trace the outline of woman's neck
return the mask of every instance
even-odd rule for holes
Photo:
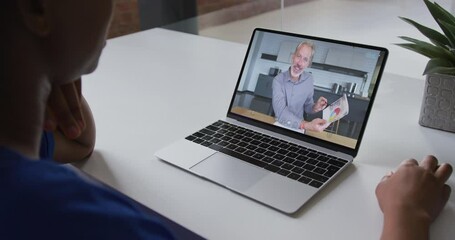
[[[41,72],[39,65],[30,60],[25,56],[15,55],[11,54],[7,60],[15,60],[8,62],[0,74],[0,117],[0,145],[20,153],[32,159],[39,159],[40,138],[43,130],[43,121],[46,108],[47,98],[51,89],[51,86],[47,78]]]

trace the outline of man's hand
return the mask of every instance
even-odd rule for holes
[[[68,139],[74,139],[80,136],[85,127],[85,121],[81,107],[81,78],[68,84],[53,86],[48,99],[47,108],[47,112],[44,129],[50,131],[58,129],[61,130]]]
[[[321,132],[325,130],[329,125],[328,125],[326,120],[318,118],[317,118],[315,119],[314,119],[310,122],[302,121],[300,128],[303,129],[312,131]]]
[[[326,109],[327,103],[327,99],[321,96],[314,105],[313,108],[313,112],[318,112],[324,109],[325,107]]]

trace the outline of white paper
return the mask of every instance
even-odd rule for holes
[[[331,104],[323,110],[323,119],[327,121],[327,125],[338,120],[342,118],[348,114],[349,112],[349,107],[348,100],[346,94],[343,94],[343,96]]]

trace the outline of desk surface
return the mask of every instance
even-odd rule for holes
[[[435,154],[442,160],[455,164],[454,151],[455,135],[419,126],[417,122],[424,84],[421,80],[385,73],[383,79],[359,153],[352,166],[319,194],[294,216],[285,215],[160,161],[153,156],[156,150],[225,116],[231,98],[246,49],[245,45],[159,29],[147,31],[115,39],[109,41],[100,62],[99,69],[93,74],[84,78],[84,93],[92,108],[97,125],[97,144],[92,159],[77,165],[84,171],[191,230],[210,239],[378,239],[382,226],[382,216],[374,194],[375,187],[382,176],[403,160],[410,157],[420,159],[427,154]],[[431,240],[452,239],[455,234],[455,196],[453,193],[446,207],[431,228]],[[453,175],[448,184],[455,186]]]

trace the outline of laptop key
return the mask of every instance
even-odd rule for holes
[[[303,167],[301,166],[305,165],[305,163],[301,161],[297,160],[292,163],[292,164],[298,167]]]
[[[285,157],[282,161],[289,163],[292,163],[296,160],[288,157]]]
[[[228,132],[224,135],[231,137],[234,137],[236,134],[233,132]]]
[[[339,170],[340,168],[336,166],[330,165],[326,168],[330,171],[334,171],[335,172]]]
[[[247,137],[251,137],[255,134],[250,131],[248,131],[243,134]]]
[[[216,127],[220,126],[224,124],[223,121],[220,120],[212,124],[212,126],[216,126]]]
[[[309,159],[305,162],[313,165],[317,165],[318,161],[317,161],[313,159]]]
[[[215,144],[213,144],[209,146],[208,147],[216,151],[221,151],[219,150],[223,149],[223,147],[219,145]]]
[[[252,138],[256,140],[261,140],[263,137],[258,134],[256,136],[255,134]]]
[[[275,153],[275,152],[270,151],[266,151],[265,153],[264,151],[264,154],[270,157],[271,157],[276,154]]]
[[[309,151],[305,149],[302,149],[297,152],[298,153],[302,155],[306,155],[310,152]]]
[[[205,141],[199,144],[203,145],[201,146],[210,147],[208,146],[212,145],[212,143],[208,141]]]
[[[286,176],[291,173],[290,172],[290,171],[284,169],[280,169],[280,170],[276,172],[281,175]]]
[[[340,161],[331,159],[332,160],[328,160],[328,164],[329,163],[338,167],[342,167],[346,164],[345,163]]]
[[[340,158],[336,158],[335,160],[339,161],[345,164],[349,162],[348,161]]]
[[[233,149],[237,148],[237,145],[233,144],[230,144],[225,147],[231,150],[235,150]]]
[[[316,165],[319,167],[324,168],[326,168],[330,165],[322,162],[320,162]]]
[[[217,144],[218,145],[222,147],[226,147],[225,146],[229,145],[229,143],[225,141],[222,141]]]
[[[218,143],[222,140],[214,138],[209,141],[210,142],[214,144]]]
[[[274,161],[270,164],[277,166],[281,166],[285,163],[279,160],[276,160]]]
[[[266,149],[270,147],[270,145],[266,143],[262,142],[264,143],[259,144],[259,146]]]
[[[263,158],[262,161],[269,163],[273,162],[275,160],[272,158],[267,156]]]
[[[303,155],[299,155],[295,158],[297,159],[304,162],[308,160],[309,158]]]
[[[232,138],[228,136],[224,136],[220,138],[225,141],[229,141],[233,139]]]
[[[200,144],[205,141],[201,139],[196,139],[192,142],[198,143],[196,144]]]
[[[331,177],[338,171],[326,170],[328,171],[323,174],[323,175],[330,178]]]
[[[261,154],[258,153],[253,156],[252,157],[259,160],[263,159],[265,156]]]
[[[253,140],[249,143],[256,146],[257,146],[261,144],[261,142],[257,140]]]
[[[279,148],[275,146],[270,146],[268,149],[268,150],[276,152],[278,149],[279,151]]]
[[[286,155],[290,152],[289,151],[282,149],[281,149],[277,151],[279,154]]]
[[[248,150],[244,152],[244,155],[251,156],[252,156],[256,153],[254,151]]]
[[[280,170],[280,168],[276,166],[272,165],[268,165],[264,168],[272,172],[278,172],[276,171]]]
[[[305,171],[304,170],[304,169],[298,167],[294,167],[291,171],[295,173],[300,174]]]
[[[197,132],[192,135],[194,136],[200,138],[206,135],[200,132]]]
[[[251,145],[251,144],[246,147],[246,148],[250,150],[255,150],[257,147],[255,145]]]
[[[255,150],[255,151],[259,153],[265,153],[267,150],[261,147],[260,147]]]
[[[215,131],[215,132],[219,130],[220,128],[213,125],[208,126],[206,128],[210,130]]]
[[[245,142],[249,142],[248,143],[252,141],[253,141],[253,139],[247,136],[248,137],[244,137],[242,140]]]
[[[326,171],[326,170],[318,167],[312,171],[321,175],[323,175]]]
[[[241,153],[246,152],[244,151],[248,150],[242,147],[237,147],[235,150],[236,152]]]
[[[324,162],[326,162],[330,159],[328,157],[324,156],[321,156],[317,157],[317,160]]]
[[[233,138],[240,141],[241,140],[245,137],[244,136],[237,134],[235,135],[233,135],[232,138]]]
[[[288,148],[289,151],[297,153],[299,149],[300,148],[292,146]]]
[[[302,175],[308,177],[312,179],[317,180],[324,183],[325,182],[329,179],[328,178],[324,176],[308,171],[306,171],[302,173]]]
[[[324,184],[318,181],[314,180],[310,182],[309,185],[315,187],[315,188],[319,188]]]
[[[295,153],[291,151],[291,152],[288,153],[287,156],[293,158],[295,158],[299,155]]]
[[[281,166],[283,169],[290,170],[295,167],[287,163],[286,163]]]
[[[296,180],[300,178],[300,175],[299,175],[295,173],[290,173],[287,177],[292,179],[295,180]]]
[[[279,148],[283,149],[287,149],[291,146],[289,144],[285,143],[280,143],[282,144],[278,145]]]
[[[236,132],[238,135],[243,135],[246,131],[242,129],[237,130]],[[244,136],[242,136],[242,137],[243,137]]]
[[[268,143],[271,144],[273,146],[277,146],[281,144],[281,142],[276,140],[272,140],[272,141]]]
[[[307,170],[311,171],[316,168],[314,165],[309,164],[305,164],[305,165],[301,167]]]
[[[214,138],[208,135],[205,136],[200,139],[206,140],[204,141],[208,141]]]
[[[200,131],[200,132],[205,134],[208,135],[214,135],[215,133],[215,131],[210,130],[206,128],[205,128],[201,130]]]
[[[310,178],[303,176],[302,176],[297,180],[303,183],[307,184],[312,181]]]
[[[192,141],[196,139],[198,137],[196,137],[192,135],[188,136],[184,139],[188,139],[186,140]]]
[[[244,142],[239,142],[241,143],[236,144],[241,147],[245,147],[248,146],[248,143]]]

